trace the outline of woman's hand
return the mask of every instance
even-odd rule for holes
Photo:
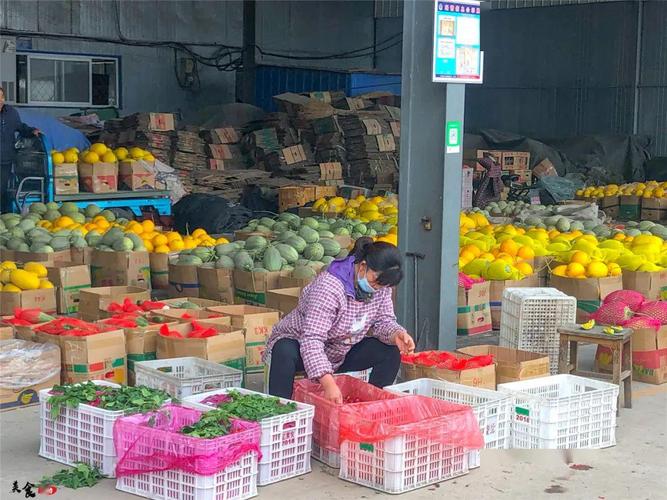
[[[324,393],[325,399],[334,403],[335,404],[343,404],[343,399],[342,394],[335,381],[335,380],[331,374],[327,374],[320,378],[320,382],[324,389]]]
[[[398,348],[401,354],[408,354],[414,352],[415,348],[415,343],[411,336],[405,331],[400,331],[395,334],[393,338],[393,342]]]

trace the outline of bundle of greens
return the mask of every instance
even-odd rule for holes
[[[84,463],[76,463],[73,468],[67,469],[63,469],[49,477],[46,476],[41,479],[38,485],[41,488],[52,486],[62,486],[73,489],[77,489],[83,487],[93,487],[104,477],[97,467],[92,467]]]
[[[208,397],[201,401],[202,404],[207,404],[216,406],[230,415],[243,420],[256,422],[266,418],[290,413],[296,411],[296,404],[292,402],[285,404],[281,403],[279,398],[257,394],[242,394],[237,391],[233,390],[226,394],[214,395]]]
[[[230,414],[224,410],[217,409],[202,414],[199,421],[189,426],[185,426],[181,429],[181,433],[189,436],[207,439],[215,438],[229,434],[231,430],[231,425]]]
[[[86,404],[110,411],[123,411],[127,414],[141,413],[157,409],[165,403],[171,396],[164,391],[141,386],[135,387],[121,386],[120,388],[98,385],[88,381],[82,383],[70,385],[54,386],[48,402],[51,406],[50,414],[52,419],[58,418],[63,407],[76,408],[80,404]]]

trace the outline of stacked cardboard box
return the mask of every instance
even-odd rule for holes
[[[79,188],[78,167],[76,163],[64,163],[60,164],[54,165],[54,182],[55,194],[60,195],[71,194],[75,194],[79,193]]]
[[[232,127],[225,127],[202,131],[200,134],[206,142],[206,150],[208,161],[208,167],[212,170],[235,170],[243,168],[246,166],[245,158],[241,150],[240,143],[242,135],[239,129]]]

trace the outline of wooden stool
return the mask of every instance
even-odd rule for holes
[[[619,384],[619,401],[617,407],[617,415],[620,408],[620,399],[622,393],[625,408],[632,408],[632,330],[626,329],[612,335],[603,332],[603,327],[596,326],[589,330],[582,330],[579,325],[568,325],[558,329],[560,335],[559,368],[560,373],[577,375],[592,378],[611,379],[613,384]],[[612,352],[612,374],[605,373],[577,370],[578,343],[593,344],[609,348]]]

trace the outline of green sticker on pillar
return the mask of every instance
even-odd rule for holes
[[[462,128],[462,121],[447,121],[446,124],[446,154],[456,154],[461,152]]]

